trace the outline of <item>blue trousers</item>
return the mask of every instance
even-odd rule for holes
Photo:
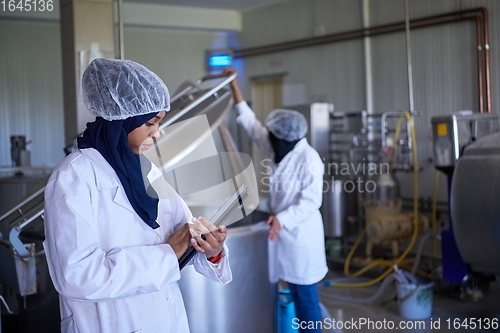
[[[319,303],[320,302],[318,292],[317,284],[305,285],[299,285],[288,283],[291,294],[295,304],[296,315],[300,322],[303,322],[302,327],[308,327],[307,323],[311,321],[315,323],[323,320]],[[318,325],[313,325],[319,329],[300,329],[300,332],[310,333],[314,332],[317,333],[321,333],[321,330]]]

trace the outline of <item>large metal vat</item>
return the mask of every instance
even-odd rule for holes
[[[0,292],[6,299],[11,308],[16,311],[19,325],[12,321],[11,325],[5,324],[5,332],[26,333],[49,333],[58,332],[60,324],[58,295],[53,286],[48,273],[48,269],[42,246],[44,238],[43,221],[40,217],[36,218],[19,233],[19,241],[37,255],[24,262],[19,256],[14,254],[13,248],[9,238],[11,229],[17,225],[17,221],[26,221],[32,216],[31,212],[40,210],[39,205],[43,205],[43,192],[36,194],[42,192],[51,169],[34,168],[16,168],[10,171],[12,175],[0,178],[0,196],[4,208],[0,216],[0,263]],[[22,199],[29,202],[16,208]],[[4,175],[9,173],[4,169]],[[29,193],[29,199],[25,198]]]
[[[188,317],[191,333],[257,333],[271,333],[275,331],[277,283],[270,283],[268,265],[268,227],[264,222],[250,225],[229,228],[226,243],[229,249],[229,258],[233,275],[232,282],[224,286],[217,282],[210,280],[199,274],[189,265],[182,270],[179,283],[183,296]]]
[[[346,194],[343,188],[344,180],[336,180],[332,176],[330,179],[326,178],[324,183],[323,202],[321,209],[325,232],[325,237],[342,237],[344,233],[346,221]]]
[[[479,139],[466,148],[463,155],[458,160],[453,176],[451,191],[451,215],[453,222],[453,231],[460,254],[466,263],[470,264],[474,271],[493,274],[500,276],[500,208],[498,196],[498,190],[500,186],[500,133],[495,133]]]
[[[17,168],[0,168],[0,216],[1,216],[21,201],[29,193],[43,186],[46,182],[52,169],[49,168],[27,167],[21,167]]]

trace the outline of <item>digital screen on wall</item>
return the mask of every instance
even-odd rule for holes
[[[208,70],[212,70],[223,69],[231,66],[233,57],[232,52],[229,50],[207,50],[207,61],[206,65]]]

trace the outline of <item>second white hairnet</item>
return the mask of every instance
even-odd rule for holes
[[[306,118],[300,113],[294,110],[280,109],[276,109],[271,112],[266,119],[266,126],[269,131],[274,134],[277,138],[291,142],[301,139],[307,134],[308,128],[308,124]]]
[[[83,100],[90,113],[97,117],[101,117],[109,121],[126,119],[133,116],[170,110],[170,98],[168,90],[163,81],[154,73],[144,66],[133,61],[101,58],[97,58],[89,64],[82,77],[82,84]]]

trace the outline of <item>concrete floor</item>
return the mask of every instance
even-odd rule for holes
[[[475,302],[471,300],[467,301],[460,300],[458,296],[440,288],[434,292],[431,318],[423,321],[409,321],[399,316],[398,305],[392,296],[395,292],[395,286],[390,286],[375,304],[359,304],[331,299],[328,295],[334,294],[363,299],[373,295],[377,291],[380,284],[363,288],[337,288],[320,286],[321,301],[328,310],[332,318],[338,321],[348,322],[358,322],[358,328],[348,329],[339,329],[335,332],[343,333],[352,332],[413,332],[425,333],[436,332],[500,332],[500,283],[492,282],[482,298]],[[482,330],[477,327],[473,329],[464,327],[461,323],[467,318],[469,323],[474,318],[476,322],[476,326],[480,326],[478,320],[482,321]],[[325,280],[343,276],[341,269],[335,270],[331,269]],[[485,322],[496,323],[496,329],[485,327]],[[390,329],[388,321],[394,322],[394,329]],[[323,332],[333,332],[324,327]],[[368,327],[368,318],[371,322],[372,327]],[[386,321],[385,329],[381,325]],[[361,327],[359,326],[361,322],[366,323]],[[399,327],[414,327],[403,329]],[[440,323],[439,330],[436,326]]]

